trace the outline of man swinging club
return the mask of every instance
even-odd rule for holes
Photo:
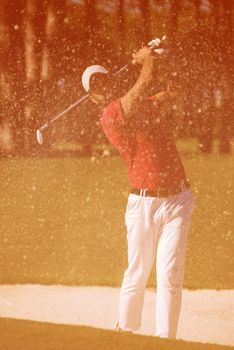
[[[125,220],[127,230],[128,250],[128,267],[124,274],[120,295],[118,322],[116,326],[117,331],[134,332],[140,328],[144,296],[146,285],[156,258],[157,284],[156,317],[156,336],[175,339],[180,311],[187,237],[194,202],[193,195],[186,177],[183,165],[177,151],[169,120],[160,111],[162,105],[169,103],[171,99],[175,98],[175,93],[169,90],[155,94],[152,90],[153,83],[157,76],[157,61],[148,45],[133,54],[133,63],[140,65],[141,69],[138,79],[132,87],[125,95],[110,102],[107,96],[111,81],[108,77],[108,73],[102,66],[90,66],[83,73],[82,80],[85,90],[90,92],[92,100],[100,105],[105,105],[100,119],[103,130],[109,141],[118,150],[128,169],[128,175],[131,188],[126,209]],[[102,94],[103,86],[107,89]]]

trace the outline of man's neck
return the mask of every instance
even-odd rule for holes
[[[104,101],[104,95],[101,95],[96,93],[92,93],[90,96],[90,98],[93,103],[100,104]]]

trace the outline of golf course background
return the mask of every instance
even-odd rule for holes
[[[124,215],[129,188],[125,166],[117,155],[100,157],[31,158],[0,159],[0,191],[1,195],[0,208],[0,227],[1,231],[0,246],[0,284],[23,283],[120,286],[124,271],[127,266],[127,247]],[[196,204],[189,237],[184,287],[192,289],[234,289],[233,266],[233,242],[234,222],[233,218],[234,206],[234,192],[233,187],[234,171],[232,155],[219,155],[216,151],[210,155],[202,155],[196,151],[197,147],[194,140],[178,141],[184,164],[196,198]],[[148,283],[150,287],[155,287],[154,270]]]

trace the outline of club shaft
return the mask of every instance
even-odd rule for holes
[[[82,97],[77,101],[75,102],[63,111],[57,115],[52,119],[46,123],[42,126],[41,126],[39,130],[41,131],[47,128],[50,124],[54,123],[54,122],[65,114],[72,109],[78,105],[82,102],[89,98],[89,94],[86,94],[86,95]]]
[[[130,62],[128,63],[116,72],[113,74],[112,75],[113,78],[117,76],[119,74],[124,70],[128,68],[128,66],[132,63]]]

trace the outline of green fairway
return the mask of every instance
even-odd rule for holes
[[[217,350],[234,349],[230,346],[217,345],[189,342],[177,340],[169,340],[146,336],[122,334],[94,328],[73,326],[55,325],[44,323],[33,322],[18,320],[4,319],[0,319],[0,330],[1,334],[0,343],[1,349],[6,350],[11,350],[15,349],[20,350],[61,350],[110,350],[151,350],[155,349],[162,350],[167,350],[171,349],[176,350]]]
[[[124,221],[124,215],[128,191],[128,183],[125,166],[118,157],[81,158],[30,159],[1,159],[0,186],[1,199],[0,203],[1,231],[0,283],[23,283],[99,285],[119,286],[127,264],[126,247],[126,235]],[[234,192],[233,187],[234,169],[232,156],[220,156],[216,153],[210,156],[201,155],[195,152],[187,151],[187,143],[181,143],[182,155],[186,170],[196,196],[196,203],[189,240],[185,280],[185,288],[234,288],[231,264],[233,253],[233,242],[234,222],[233,218],[234,206]],[[148,284],[152,287],[155,283],[153,273]]]

